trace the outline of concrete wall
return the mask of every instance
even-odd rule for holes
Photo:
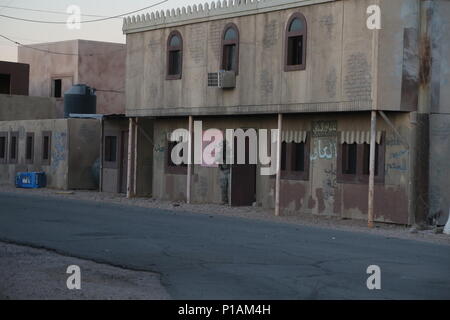
[[[97,114],[125,114],[125,74],[126,48],[125,44],[99,42],[91,41],[79,40],[79,49],[80,55],[78,65],[78,82],[98,89],[97,94]]]
[[[62,79],[62,92],[67,91],[73,84],[84,83],[95,88],[116,91],[120,92],[99,92],[97,102],[97,113],[123,113],[124,109],[123,90],[125,57],[123,51],[124,44],[109,43],[79,40],[50,43],[32,45],[42,50],[66,54],[52,54],[23,47],[18,48],[18,62],[28,63],[30,67],[30,96],[50,97],[52,92],[52,78]],[[57,101],[58,116],[63,117],[64,99],[60,97]]]
[[[100,141],[101,137],[100,128],[100,121],[92,119],[68,119],[69,139],[69,161],[68,184],[68,189],[97,189],[98,185],[95,181],[93,173],[93,168],[95,161],[99,159],[100,155]]]
[[[420,83],[420,74],[419,70],[420,58],[420,2],[416,0],[383,0],[380,2],[382,23],[382,29],[379,31],[378,48],[378,80],[377,84],[378,90],[378,108],[384,110],[392,110],[413,111],[417,110],[418,98],[418,91]]]
[[[283,123],[284,130],[304,130],[310,132],[310,155],[321,154],[326,147],[330,153],[323,157],[311,158],[310,162],[309,181],[282,180],[281,203],[284,214],[294,214],[305,213],[321,215],[330,215],[348,218],[367,219],[368,183],[357,184],[353,183],[337,183],[337,168],[338,146],[340,139],[340,131],[370,131],[370,113],[332,113],[330,114],[293,115],[285,115]],[[378,130],[385,132],[386,151],[385,156],[385,183],[377,183],[375,190],[375,213],[377,221],[405,224],[409,222],[408,202],[409,152],[392,131],[389,126],[380,119]],[[187,119],[155,120],[154,171],[153,193],[156,198],[168,200],[186,200],[186,175],[167,174],[165,168],[167,157],[167,134],[178,128],[187,128],[188,124]],[[193,176],[193,201],[201,203],[221,203],[221,196],[219,180],[219,169],[195,166]],[[271,129],[277,126],[276,116],[260,116],[256,117],[199,118],[195,120],[203,120],[203,129],[214,128],[223,130],[227,128],[257,128]],[[275,181],[274,177],[260,176],[258,167],[256,196],[258,205],[267,208],[274,208],[274,193]],[[337,133],[330,137],[311,137],[311,130],[313,121],[337,121]],[[403,136],[408,137],[410,128],[410,119],[408,113],[398,114],[393,113],[388,115]]]
[[[19,158],[17,164],[0,164],[0,183],[5,184],[15,184],[15,176],[17,172],[45,172],[47,176],[47,184],[49,188],[60,189],[64,190],[68,189],[69,152],[67,148],[68,142],[68,122],[61,119],[59,120],[47,120],[7,121],[0,121],[0,132],[19,132],[19,141],[18,152]],[[52,134],[51,141],[52,146],[51,151],[51,161],[50,165],[42,165],[42,132],[51,130]],[[25,158],[26,136],[28,132],[35,134],[34,155],[34,164],[26,164]]]
[[[0,183],[9,184],[14,184],[16,172],[45,172],[47,176],[47,187],[55,189],[91,189],[96,187],[92,175],[91,166],[99,156],[100,138],[100,126],[98,120],[73,119],[57,119],[53,120],[0,121],[0,132],[19,132],[18,160],[17,164],[0,164]],[[46,165],[42,159],[43,149],[42,134],[46,131],[51,131],[51,160],[50,165]],[[25,157],[26,139],[27,133],[34,133],[34,159],[33,164],[27,164]]]
[[[430,7],[432,19],[431,26],[431,47],[432,63],[429,77],[430,85],[430,136],[429,199],[429,217],[437,219],[437,223],[442,225],[446,223],[448,219],[450,208],[450,170],[449,166],[450,152],[450,37],[450,2],[439,0],[431,3]]]
[[[10,95],[28,95],[29,89],[29,77],[30,67],[26,64],[0,61],[0,74],[10,75]]]
[[[56,101],[52,98],[22,96],[0,95],[0,121],[27,120],[36,119],[34,120],[43,119],[53,119],[57,117]]]

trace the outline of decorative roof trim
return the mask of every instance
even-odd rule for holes
[[[134,33],[200,22],[230,18],[268,12],[330,2],[339,0],[214,0],[210,3],[201,4],[183,7],[164,11],[162,10],[140,15],[125,17],[123,23],[123,30],[124,34]]]

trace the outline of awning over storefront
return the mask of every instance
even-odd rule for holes
[[[365,143],[370,144],[370,131],[345,131],[341,132],[341,143],[353,144],[355,143],[359,144],[363,144]],[[378,131],[376,135],[376,143],[379,144],[381,143],[382,133],[381,131]]]
[[[299,131],[289,130],[287,131],[282,131],[282,142],[291,143],[305,143],[306,141],[308,132],[306,131]]]

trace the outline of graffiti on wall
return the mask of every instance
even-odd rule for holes
[[[54,141],[54,149],[53,149],[51,165],[54,169],[58,168],[61,162],[66,160],[66,152],[65,154],[67,147],[67,134],[64,132],[55,132],[52,137]]]
[[[314,144],[312,150],[310,158],[312,162],[313,161],[320,159],[331,160],[335,158],[336,158],[337,152],[336,140],[328,138],[329,139],[318,139],[314,140]]]
[[[331,121],[314,121],[312,125],[312,136],[315,137],[335,137],[337,134],[337,123],[336,119]]]
[[[332,165],[330,169],[325,169],[324,171],[325,175],[325,179],[323,181],[323,190],[324,200],[334,201],[335,190],[337,189],[337,172]]]
[[[408,161],[409,151],[407,150],[402,150],[400,151],[391,153],[389,156],[386,166],[386,169],[390,171],[394,171],[405,172],[408,170]]]

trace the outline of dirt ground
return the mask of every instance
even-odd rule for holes
[[[165,300],[171,298],[161,284],[159,275],[153,273],[132,271],[60,255],[46,250],[19,246],[0,242],[0,300]],[[68,267],[73,265],[79,266],[81,270],[81,290],[68,290],[66,283],[70,274],[66,273]]]
[[[94,191],[71,191],[67,192],[48,189],[16,189],[15,187],[6,185],[0,185],[0,192],[16,192],[44,196],[95,201],[107,203],[136,206],[147,208],[154,208],[178,211],[186,211],[200,214],[221,215],[263,220],[335,229],[347,231],[364,232],[388,237],[424,241],[434,243],[450,245],[450,236],[440,233],[436,229],[416,227],[411,228],[406,226],[378,223],[374,229],[368,229],[366,221],[359,220],[343,219],[336,217],[302,214],[278,217],[274,216],[273,210],[264,209],[259,207],[231,207],[222,205],[206,204],[189,204],[178,202],[163,201],[147,198],[140,198],[128,199],[122,194],[101,193]]]

